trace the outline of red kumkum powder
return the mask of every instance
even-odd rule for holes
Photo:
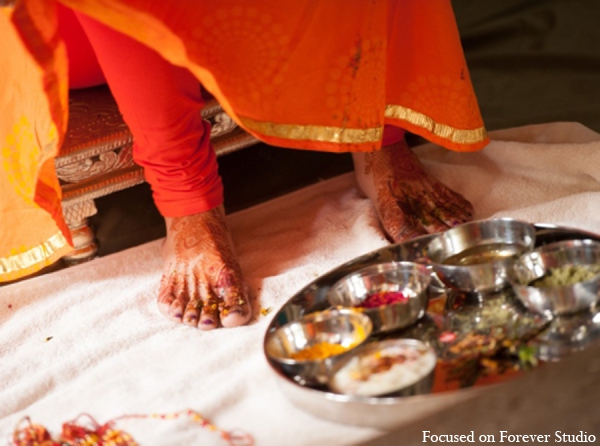
[[[368,295],[366,299],[354,307],[361,308],[373,308],[381,306],[399,303],[407,301],[409,298],[401,292],[395,291],[381,291],[376,293]]]

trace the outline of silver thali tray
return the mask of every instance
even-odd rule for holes
[[[368,397],[337,394],[324,387],[310,387],[295,381],[264,354],[284,395],[298,407],[318,417],[339,423],[371,427],[387,430],[439,411],[472,398],[490,386],[515,378],[545,362],[560,360],[600,339],[600,309],[552,319],[528,312],[517,300],[510,289],[484,295],[459,293],[446,289],[440,281],[434,279],[429,288],[429,304],[427,314],[415,325],[399,332],[377,336],[376,339],[395,338],[415,338],[426,342],[436,350],[439,360],[436,367],[434,384],[429,393],[407,396]],[[354,259],[322,275],[291,297],[273,317],[265,336],[283,325],[298,320],[304,315],[329,308],[327,294],[332,285],[344,276],[364,267],[390,261],[413,261],[426,263],[425,249],[434,235],[427,235],[408,242],[390,245]],[[536,223],[536,247],[557,241],[590,239],[600,242],[600,235],[575,229]],[[490,338],[495,347],[482,356],[480,347],[490,345]],[[447,333],[452,333],[452,341],[448,340]]]

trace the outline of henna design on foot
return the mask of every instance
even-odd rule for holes
[[[472,205],[465,198],[426,173],[416,154],[403,142],[384,147],[380,151],[363,154],[354,154],[355,169],[359,186],[375,205],[383,227],[389,238],[395,242],[401,242],[428,233],[438,232],[471,220],[474,214]]]
[[[182,217],[167,218],[167,235],[163,249],[165,264],[158,297],[158,305],[161,312],[174,321],[207,330],[221,326],[232,327],[247,324],[252,315],[249,297],[249,289],[243,278],[233,247],[222,209],[218,208],[206,212]]]

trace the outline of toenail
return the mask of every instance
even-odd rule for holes
[[[174,317],[178,319],[180,319],[182,317],[182,313],[178,312],[174,314]]]
[[[232,307],[234,308],[229,307],[231,308],[225,308],[221,311],[221,315],[224,317],[229,315],[232,314],[238,314],[243,315],[243,313],[242,309],[238,307]]]
[[[214,325],[214,321],[211,319],[204,319],[202,322],[203,325]]]

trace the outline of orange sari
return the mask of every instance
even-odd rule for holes
[[[240,126],[268,144],[293,148],[332,151],[371,151],[380,148],[385,123],[407,129],[451,150],[470,151],[481,149],[488,141],[470,80],[449,0],[343,0],[282,2],[278,0],[223,0],[216,2],[136,0],[59,0],[64,4],[148,45],[174,64],[188,68]],[[3,165],[0,171],[0,235],[0,281],[21,277],[48,265],[69,251],[69,236],[60,211],[60,188],[52,165],[66,131],[67,105],[66,59],[64,45],[57,33],[55,3],[51,0],[18,0],[13,7],[0,8],[0,73],[2,77],[0,135]]]

